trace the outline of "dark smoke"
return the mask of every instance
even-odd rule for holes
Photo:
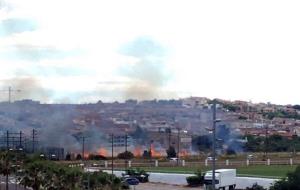
[[[226,125],[219,125],[216,130],[216,135],[218,140],[221,141],[222,147],[224,149],[223,151],[227,152],[236,153],[240,153],[244,151],[244,145],[245,145],[241,138],[236,134],[232,132],[232,128]]]

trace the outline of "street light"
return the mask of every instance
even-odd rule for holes
[[[221,121],[221,120],[216,118],[216,100],[214,100],[213,103],[213,130],[212,128],[213,136],[213,150],[212,159],[213,157],[212,164],[212,186],[213,190],[215,190],[215,176],[216,164],[215,160],[216,154],[216,123],[222,122]]]

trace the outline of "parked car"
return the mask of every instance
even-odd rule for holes
[[[213,157],[207,157],[208,162],[209,161],[212,161],[213,159]],[[217,158],[215,158],[215,161],[217,161]]]
[[[251,155],[247,155],[247,159],[251,160],[251,158],[252,160],[254,156],[250,154]]]
[[[136,178],[125,178],[122,183],[128,185],[138,185],[139,184],[139,180]]]
[[[139,182],[143,183],[148,182],[149,182],[149,174],[143,170],[138,169],[134,170],[136,169],[129,169],[124,171],[126,172],[122,174],[123,179],[131,178],[135,178],[139,180]]]
[[[178,158],[176,157],[172,157],[174,158],[169,158],[169,161],[172,162],[177,162]]]

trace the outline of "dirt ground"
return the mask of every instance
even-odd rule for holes
[[[201,190],[203,189],[199,187],[193,188],[184,186],[174,185],[165,184],[159,183],[140,183],[139,185],[135,187],[135,190]]]

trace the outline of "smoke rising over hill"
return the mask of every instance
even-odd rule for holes
[[[52,93],[50,92],[52,91],[47,90],[41,85],[40,81],[35,78],[31,77],[27,77],[23,78],[16,77],[11,79],[1,80],[0,83],[3,89],[2,90],[7,90],[9,89],[4,89],[11,85],[13,92],[12,96],[12,100],[30,99],[37,100],[44,102],[47,102]],[[1,99],[3,100],[7,100],[8,94],[4,93],[1,94]]]
[[[122,68],[122,74],[130,79],[131,83],[125,91],[125,99],[129,98],[142,99],[146,99],[157,98],[161,94],[163,90],[162,88],[168,80],[168,75],[165,69],[165,62],[166,50],[159,43],[148,37],[140,37],[129,43],[121,48],[121,54],[132,57],[135,61],[132,63],[128,64]]]

